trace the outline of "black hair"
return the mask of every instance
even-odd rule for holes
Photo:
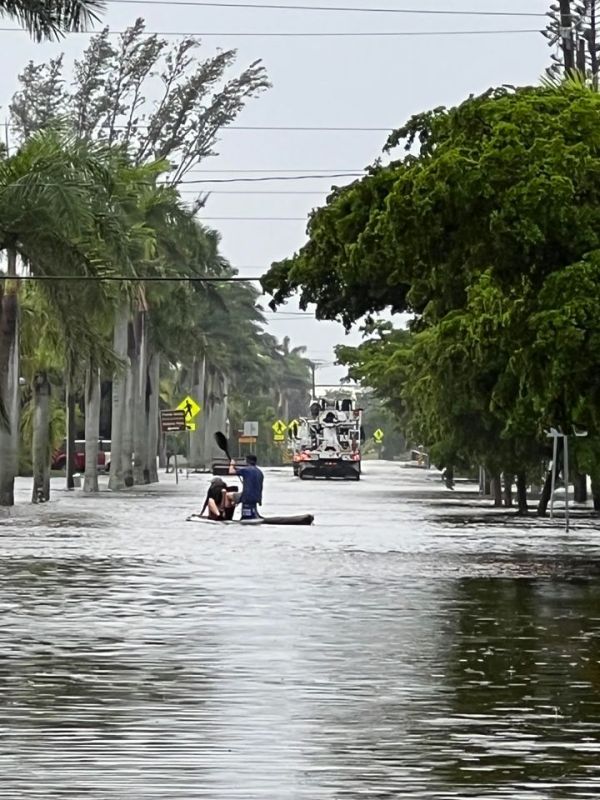
[[[250,465],[257,465],[257,456],[253,454],[248,454],[246,457],[246,463]]]

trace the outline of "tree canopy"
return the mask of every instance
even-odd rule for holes
[[[585,425],[598,435],[596,357],[590,348],[597,338],[596,273],[600,250],[600,95],[580,82],[569,81],[560,86],[493,89],[454,108],[439,108],[416,116],[389,137],[386,153],[402,147],[405,153],[387,166],[377,162],[363,179],[333,191],[324,207],[313,212],[308,227],[308,242],[294,257],[273,265],[262,282],[276,306],[298,291],[302,307],[314,302],[318,317],[340,320],[347,326],[385,309],[411,314],[410,337],[389,332],[355,350],[343,348],[339,357],[402,413],[413,432],[439,451],[441,460],[485,461],[506,467],[533,461],[545,445],[544,428],[549,425]]]

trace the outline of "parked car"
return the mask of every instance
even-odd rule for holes
[[[110,440],[99,439],[98,460],[98,471],[108,471],[110,464],[110,452],[111,444]],[[75,440],[75,451],[74,456],[75,470],[78,472],[85,472],[85,440]],[[51,463],[51,468],[57,470],[61,470],[65,469],[66,463],[66,440],[64,440],[62,445],[53,455]]]

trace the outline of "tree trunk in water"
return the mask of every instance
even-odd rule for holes
[[[512,489],[513,485],[513,476],[505,472],[503,476],[504,480],[504,484],[503,497],[505,507],[512,507],[513,503]]]
[[[100,423],[101,389],[100,370],[89,364],[86,370],[85,393],[85,466],[84,492],[98,492],[98,450]]]
[[[19,415],[20,406],[19,399],[19,306],[16,286],[9,286],[4,281],[0,288],[0,506],[14,506],[14,482],[18,467]],[[16,271],[16,254],[10,249],[8,255],[8,273],[13,276]]]
[[[134,440],[133,478],[135,485],[149,484],[148,459],[148,418],[149,392],[148,359],[147,312],[143,310],[138,310],[135,315],[135,347],[137,363],[136,368],[136,381],[133,412]]]
[[[149,353],[148,366],[148,371],[149,393],[147,411],[147,423],[146,427],[147,433],[147,461],[148,483],[158,483],[157,457],[158,451],[159,429],[160,372],[160,355],[155,352]]]
[[[548,470],[540,498],[538,504],[536,512],[538,516],[546,516],[547,512],[547,508],[551,498],[552,488],[552,475],[551,470]]]
[[[587,474],[576,473],[574,480],[574,503],[586,504],[588,498],[587,493]]]
[[[123,489],[125,485],[123,478],[123,431],[125,411],[126,373],[128,331],[129,305],[125,302],[117,311],[114,325],[113,346],[115,353],[124,363],[125,367],[113,376],[112,395],[111,453],[109,488],[116,491]]]
[[[516,478],[518,508],[518,514],[523,516],[528,515],[527,490],[527,480],[526,473],[522,472],[518,472]]]
[[[191,462],[190,466],[195,470],[204,466],[203,451],[205,429],[206,425],[205,374],[205,356],[200,359],[195,359],[192,368],[192,395],[199,404],[202,410],[195,419],[196,425],[196,430],[191,432],[190,439],[191,450],[190,454]]]
[[[491,476],[491,490],[493,501],[494,507],[502,507],[502,484],[500,474],[496,473]]]
[[[134,428],[135,400],[137,393],[139,359],[136,352],[133,322],[128,324],[128,364],[126,375],[125,406],[124,410],[122,456],[123,479],[126,487],[133,487],[133,462],[134,440]]]
[[[214,408],[215,404],[214,389],[214,378],[212,368],[208,367],[205,369],[204,408],[204,423],[202,457],[202,463],[205,468],[210,468],[213,458],[214,433],[217,429],[214,425]],[[219,456],[223,454],[219,450]]]
[[[454,468],[451,464],[445,468],[444,473],[444,481],[447,488],[452,489],[454,488]]]
[[[72,378],[67,376],[66,393],[66,427],[67,449],[66,472],[66,486],[68,490],[74,489],[75,458],[76,422],[75,418],[76,414],[76,407],[74,389],[72,383]],[[69,364],[67,368],[69,376],[71,375],[71,368]]]
[[[47,502],[50,498],[50,404],[51,388],[47,373],[42,370],[34,375],[33,384],[33,438],[32,442],[33,480],[32,503]]]
[[[215,432],[220,431],[228,435],[227,420],[228,402],[227,404],[228,378],[221,373],[207,368],[206,373],[205,411],[204,420],[205,433],[204,438],[205,445],[203,461],[209,468],[215,458],[223,458],[224,454],[216,445],[214,437]]]
[[[595,476],[591,475],[591,485],[593,501],[594,509],[596,512],[600,512],[600,476]]]

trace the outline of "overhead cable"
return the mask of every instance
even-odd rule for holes
[[[268,3],[224,2],[215,2],[204,0],[106,0],[111,4],[121,4],[151,6],[153,5],[170,6],[228,8],[237,8],[304,11],[349,12],[372,13],[385,13],[415,15],[452,16],[496,17],[545,17],[543,12],[510,11],[454,10],[405,8],[303,5],[295,5]]]
[[[442,30],[434,31],[430,30],[420,31],[387,31],[325,32],[321,31],[303,32],[290,31],[284,32],[263,31],[259,32],[209,31],[203,32],[181,31],[144,31],[143,36],[188,37],[256,37],[275,38],[279,37],[290,38],[323,38],[410,37],[451,36],[492,35],[528,34],[541,34],[541,29],[506,29],[502,30]],[[14,27],[0,27],[0,32],[21,33],[27,33],[26,29]],[[72,31],[72,35],[84,34],[89,35],[98,35],[99,31],[90,30]],[[109,30],[108,35],[114,36],[127,34],[124,30]]]

